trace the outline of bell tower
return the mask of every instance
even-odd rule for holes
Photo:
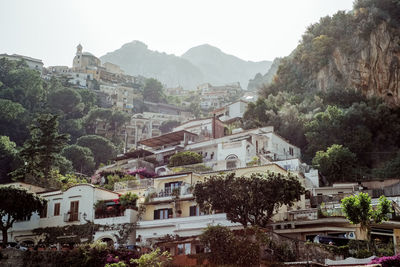
[[[82,45],[80,44],[78,44],[76,52],[76,54],[73,60],[73,64],[72,66],[74,71],[77,71],[81,69],[82,62],[81,64],[82,58]]]
[[[82,55],[82,48],[83,48],[81,44],[78,44],[77,49],[76,55]]]

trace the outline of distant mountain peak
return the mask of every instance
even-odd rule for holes
[[[201,45],[200,45],[190,48],[186,53],[190,51],[197,50],[205,50],[218,52],[223,53],[221,50],[221,49],[218,48],[209,44],[203,44]]]
[[[125,44],[120,48],[139,48],[148,49],[148,46],[144,43],[140,41],[136,40],[133,41]]]
[[[207,82],[217,85],[239,82],[245,89],[250,78],[254,77],[256,73],[261,72],[265,73],[268,69],[271,63],[270,61],[253,62],[245,61],[232,55],[228,55],[218,48],[208,44],[203,44],[190,49],[180,57],[161,52],[150,50],[146,44],[137,40],[125,44],[119,49],[108,53],[100,58],[103,61],[107,61],[118,65],[127,73],[133,75],[141,75],[147,77],[157,78],[163,83],[170,87],[181,85],[186,89],[195,89],[197,85]]]

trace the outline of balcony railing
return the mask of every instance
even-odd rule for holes
[[[114,185],[114,190],[118,191],[122,190],[126,190],[131,189],[129,190],[142,189],[146,189],[150,187],[154,186],[154,180],[152,179],[138,179],[140,180],[135,180],[129,181],[119,182]]]
[[[95,211],[95,219],[107,218],[116,217],[120,217],[124,216],[124,210],[119,208],[120,207],[118,207],[111,209],[107,210],[107,209],[103,211]]]
[[[339,193],[341,194],[328,195],[324,195],[312,196],[310,199],[311,205],[312,207],[316,207],[320,205],[322,203],[326,203],[330,202],[335,203],[340,203],[341,199],[343,199],[343,198],[351,195],[351,193]]]
[[[77,212],[79,213],[64,213],[64,222],[69,222],[80,221],[81,219],[81,212]]]

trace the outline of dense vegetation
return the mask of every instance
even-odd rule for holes
[[[316,166],[328,182],[343,180],[349,181],[369,177],[391,178],[400,176],[400,162],[398,154],[400,150],[400,109],[387,106],[380,100],[372,97],[367,98],[352,88],[346,88],[343,83],[323,91],[317,91],[315,76],[320,69],[327,64],[334,49],[338,48],[350,55],[353,49],[358,49],[354,36],[367,39],[373,29],[383,21],[394,27],[400,27],[400,4],[398,0],[359,0],[354,2],[354,10],[348,13],[340,11],[334,15],[321,18],[319,22],[309,26],[300,43],[290,56],[283,58],[272,84],[263,86],[260,90],[261,98],[255,103],[249,104],[248,109],[244,116],[244,128],[251,128],[269,125],[274,125],[276,132],[286,138],[291,142],[302,149],[303,160]],[[334,145],[340,145],[346,153],[336,153],[330,148]],[[334,171],[328,165],[337,167]],[[345,173],[347,177],[339,176]]]
[[[74,173],[78,175],[91,175],[100,164],[106,164],[115,157],[118,151],[122,152],[123,142],[118,133],[130,119],[129,115],[121,111],[106,108],[102,108],[96,91],[71,87],[67,82],[53,78],[49,81],[42,79],[37,71],[29,69],[23,61],[16,62],[0,58],[0,181],[8,181],[13,178],[48,187],[56,187],[81,181],[81,179],[70,175],[64,177],[64,175]],[[162,86],[156,79],[147,79],[138,91],[146,100],[160,102],[165,98],[162,92]],[[96,129],[101,121],[103,129],[108,133],[104,136],[96,135]]]

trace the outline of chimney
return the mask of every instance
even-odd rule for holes
[[[212,120],[212,138],[215,139],[216,137],[216,116],[214,112]]]

